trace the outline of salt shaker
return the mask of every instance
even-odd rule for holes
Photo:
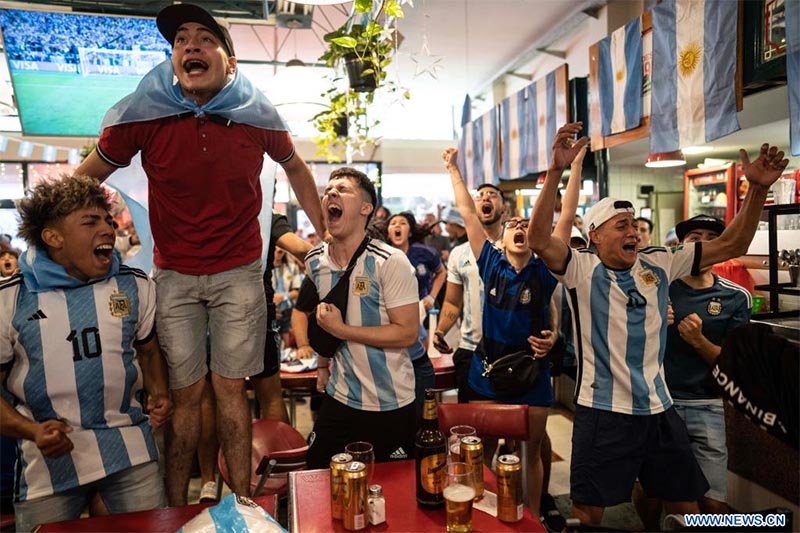
[[[369,511],[368,520],[370,524],[377,525],[385,522],[386,516],[385,500],[382,491],[382,486],[375,484],[369,486],[368,507]]]

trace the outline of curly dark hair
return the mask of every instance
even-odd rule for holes
[[[421,243],[430,232],[430,228],[423,225],[418,224],[413,214],[409,212],[405,211],[392,216],[387,220],[386,229],[386,241],[389,242],[388,235],[388,227],[393,219],[399,217],[406,219],[410,228],[409,235],[409,243]]]
[[[77,210],[89,207],[97,207],[108,211],[110,207],[106,192],[98,180],[92,177],[76,175],[63,175],[59,178],[43,180],[34,187],[31,195],[17,201],[17,208],[20,220],[18,235],[26,241],[30,246],[47,247],[42,238],[43,230]]]

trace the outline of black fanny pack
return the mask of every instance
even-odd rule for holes
[[[320,355],[328,358],[333,357],[342,342],[342,340],[321,327],[317,322],[316,315],[316,306],[320,303],[326,303],[334,305],[340,310],[343,320],[345,320],[348,301],[350,275],[359,257],[363,254],[369,241],[369,237],[365,237],[361,244],[352,257],[345,271],[336,284],[323,299],[319,301],[319,295],[315,285],[307,275],[300,290],[314,291],[310,298],[318,300],[313,305],[312,310],[308,315],[308,336],[311,347]]]
[[[536,359],[529,351],[521,350],[501,357],[490,363],[484,354],[480,351],[484,368],[482,375],[489,378],[491,387],[495,392],[506,395],[518,395],[530,391],[533,387],[541,371],[547,368],[549,364],[549,357]]]

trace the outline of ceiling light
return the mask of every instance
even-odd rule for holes
[[[686,165],[686,161],[681,150],[676,150],[671,152],[655,153],[649,153],[645,166],[649,168],[663,168],[681,166]]]
[[[682,151],[685,155],[694,155],[701,154],[713,151],[714,147],[706,145],[701,146],[692,146],[683,148]]]

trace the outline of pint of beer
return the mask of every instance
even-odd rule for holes
[[[445,501],[447,521],[447,532],[452,533],[464,533],[472,531],[473,526],[472,519],[472,510],[475,493],[474,482],[471,466],[461,462],[452,462],[447,467],[447,480],[443,493]]]

